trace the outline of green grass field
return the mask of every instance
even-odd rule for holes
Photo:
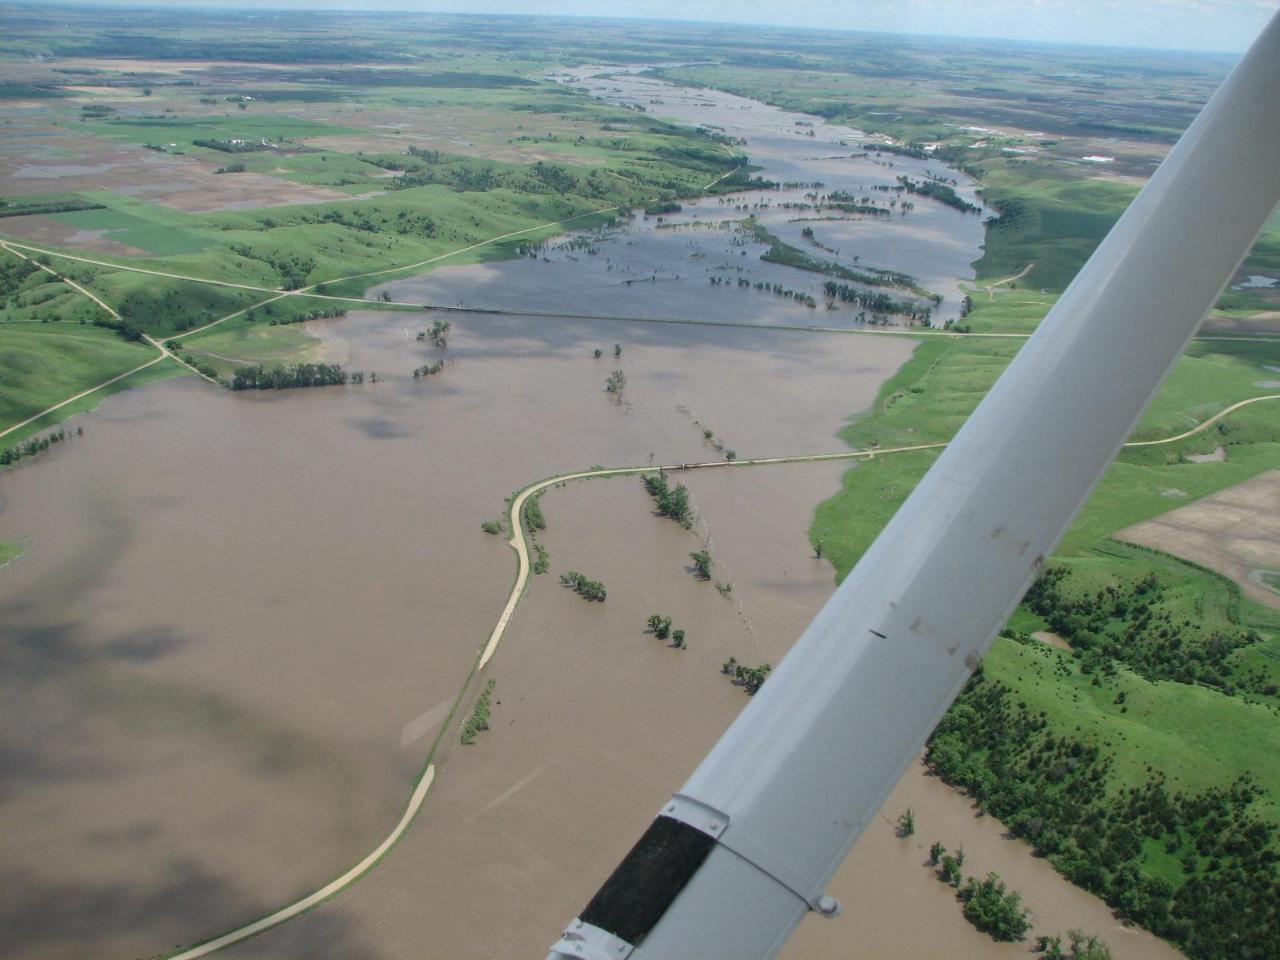
[[[197,253],[210,245],[210,238],[175,225],[139,216],[121,209],[100,209],[52,215],[54,219],[83,231],[103,231],[107,238],[159,256]],[[150,205],[134,204],[135,208]]]
[[[1255,777],[1268,795],[1258,812],[1280,820],[1280,765],[1274,761],[1280,754],[1280,727],[1271,708],[1200,687],[1168,681],[1151,682],[1122,667],[1096,685],[1097,674],[1083,674],[1070,653],[1046,645],[1036,647],[1000,638],[983,662],[990,679],[1005,683],[1036,712],[1044,710],[1053,726],[1075,731],[1114,748],[1114,789],[1140,785],[1149,777],[1149,767],[1164,771],[1176,789],[1199,790],[1235,780],[1246,773]],[[1121,691],[1125,693],[1122,704],[1116,702]]]
[[[267,316],[259,314],[259,319],[250,322],[238,317],[201,334],[181,340],[182,352],[210,365],[222,377],[229,377],[242,364],[258,364],[269,367],[318,360],[322,349],[322,341],[293,324],[272,324]]]
[[[1112,181],[1082,179],[1078,173],[1055,166],[1023,160],[993,159],[979,166],[983,199],[1002,213],[998,222],[988,230],[984,255],[975,265],[979,279],[995,280],[1020,273],[1029,262],[1035,265],[1021,287],[1062,291],[1138,192],[1132,185]]]
[[[1076,553],[1120,529],[1280,465],[1280,399],[1273,408],[1262,402],[1235,412],[1209,430],[1179,443],[1123,451],[1058,549]],[[840,436],[857,449],[884,448],[950,440],[1020,348],[1022,341],[959,337],[923,341],[909,362],[884,384],[872,409],[854,418]],[[1188,430],[1238,400],[1280,392],[1266,384],[1280,375],[1265,368],[1280,365],[1280,343],[1201,341],[1190,344],[1132,435],[1133,440],[1163,439]],[[842,492],[819,507],[812,528],[839,571],[847,570],[863,552],[935,458],[932,451],[890,456],[857,466],[846,475]],[[1025,297],[1020,290],[1000,290],[992,300],[975,293],[973,310],[968,319],[977,330],[1027,331],[1035,327],[1055,297]],[[1220,444],[1228,446],[1228,460],[1220,463],[1185,463],[1183,454],[1208,452]]]
[[[156,351],[145,345],[127,343],[112,331],[88,325],[66,323],[18,324],[0,324],[0,429],[10,426],[69,396],[155,358]],[[0,442],[8,446],[11,437]]]
[[[11,561],[21,556],[25,551],[21,543],[16,541],[0,541],[0,568],[2,568]]]

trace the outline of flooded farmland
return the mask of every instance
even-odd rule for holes
[[[831,592],[829,569],[814,557],[804,534],[811,510],[804,503],[837,482],[841,465],[819,463],[698,472],[685,477],[703,521],[691,532],[655,515],[644,489],[632,478],[578,481],[544,494],[545,542],[558,570],[569,566],[604,580],[610,592],[605,604],[590,604],[553,582],[535,583],[489,671],[496,683],[491,730],[449,758],[417,825],[384,866],[331,905],[227,951],[232,960],[434,957],[540,957],[563,926],[577,914],[744,704],[747,696],[719,671],[729,655],[745,663],[776,662]],[[1071,885],[952,790],[914,766],[828,888],[846,907],[840,920],[807,919],[784,955],[791,960],[839,957],[902,960],[941,954],[984,960],[1014,960],[1027,955],[1027,943],[996,943],[964,921],[952,889],[936,880],[926,862],[933,839],[967,852],[966,868],[979,876],[995,869],[1026,897],[1038,933],[1061,934],[1075,926],[1102,934],[1122,960],[1176,960],[1178,952],[1146,933],[1121,927],[1103,903]],[[735,584],[729,599],[689,573],[687,553],[706,543],[716,560],[712,573]],[[659,612],[687,631],[687,650],[677,650],[646,632],[645,620]],[[909,806],[916,811],[917,834],[906,840],[896,837],[894,820]]]
[[[28,551],[0,574],[2,867],[7,890],[0,955],[28,958],[151,956],[219,934],[310,892],[361,858],[390,831],[510,590],[514,558],[502,538],[480,532],[512,492],[543,477],[588,467],[807,454],[841,450],[835,432],[911,354],[909,339],[750,328],[750,324],[857,326],[854,310],[813,308],[735,279],[813,290],[821,276],[758,261],[763,245],[725,222],[751,214],[790,244],[810,242],[779,201],[802,187],[700,201],[660,225],[654,217],[553,243],[520,261],[444,270],[386,286],[400,295],[498,309],[576,312],[585,303],[622,314],[745,323],[721,328],[475,314],[456,321],[445,352],[416,340],[431,314],[363,312],[309,324],[333,362],[380,376],[377,383],[256,395],[221,393],[189,378],[126,392],[76,421],[85,435],[0,477],[0,531]],[[488,674],[497,681],[492,729],[465,749],[448,730],[437,785],[412,830],[380,869],[325,906],[223,954],[240,958],[539,957],[745,701],[718,669],[725,658],[775,663],[832,590],[832,569],[812,556],[805,534],[814,506],[838,488],[841,463],[708,470],[687,477],[700,520],[692,532],[657,517],[636,480],[578,481],[544,495],[551,572],[535,579]],[[877,824],[832,889],[851,909],[843,922],[807,924],[788,956],[913,956],[941,941],[968,957],[1011,957],[1026,946],[996,945],[967,926],[947,890],[930,877],[916,844]],[[913,773],[886,807],[916,806],[920,840],[966,846],[976,869],[998,868],[1020,888],[1048,934],[1078,925],[1107,936],[1120,959],[1175,956],[1150,936],[1120,932],[1102,905],[1069,886],[938,783]],[[866,157],[837,130],[725,95],[663,87],[664,113],[725,127],[736,110],[763,176],[849,189],[923,173],[924,162]],[[952,308],[981,238],[980,218],[920,201],[910,214],[812,225],[828,256],[909,273]],[[607,583],[608,603],[591,605],[554,582],[573,568]],[[676,651],[643,632],[645,617],[658,611],[688,631],[689,649]],[[589,79],[599,95],[653,97],[652,80],[631,76]],[[728,595],[689,574],[687,553],[707,545]],[[444,371],[415,380],[412,369],[439,359]],[[626,376],[620,394],[602,390],[613,369]]]
[[[351,368],[382,372],[378,384],[253,396],[225,394],[188,379],[119,395],[83,421],[84,437],[3,476],[3,536],[27,541],[27,553],[0,576],[0,622],[5,623],[3,836],[0,858],[14,890],[3,920],[20,957],[73,957],[94,943],[104,955],[134,956],[210,935],[310,890],[363,855],[393,825],[418,770],[510,588],[513,554],[479,525],[502,514],[505,496],[532,480],[579,467],[713,458],[695,418],[744,452],[834,451],[842,412],[867,406],[881,380],[910,354],[907,340],[694,327],[593,326],[580,322],[476,317],[454,328],[443,373],[416,382],[408,372],[438,352],[414,339],[420,315],[370,312],[316,325]],[[628,382],[619,404],[601,389],[615,361],[594,359],[592,347],[618,344]],[[781,405],[760,383],[806,385]]]
[[[760,260],[770,246],[744,224],[749,217],[774,236],[816,260],[854,271],[890,271],[912,277],[919,287],[942,298],[933,311],[936,325],[959,316],[961,280],[973,278],[970,263],[979,256],[983,233],[982,216],[959,211],[934,200],[894,192],[899,175],[921,180],[944,173],[960,177],[937,162],[868,151],[854,130],[716,91],[680,89],[648,78],[590,68],[579,72],[589,79],[563,78],[615,103],[645,105],[656,114],[746,140],[751,159],[778,188],[752,190],[682,203],[680,211],[648,215],[640,211],[612,226],[548,242],[522,259],[473,267],[442,267],[427,274],[374,287],[398,300],[501,310],[539,309],[636,317],[689,318],[726,322],[857,327],[868,321],[868,311],[824,298],[823,286],[831,276]],[[848,213],[822,200],[833,195],[857,198],[857,207],[875,212]],[[969,184],[957,181],[956,190],[967,202],[980,205]],[[809,295],[818,302],[811,308],[784,291]],[[898,299],[911,298],[899,288],[876,288]]]

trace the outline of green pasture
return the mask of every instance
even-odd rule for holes
[[[21,542],[15,541],[0,541],[0,568],[22,555],[25,551]]]
[[[212,367],[222,377],[230,377],[239,366],[246,364],[258,364],[271,367],[317,359],[324,343],[295,324],[272,324],[269,315],[255,310],[256,319],[252,321],[239,317],[190,338],[178,338],[181,353],[190,355]],[[304,304],[312,304],[316,301],[298,301]]]
[[[1075,553],[1118,530],[1280,465],[1280,402],[1261,402],[1234,412],[1204,432],[1179,443],[1122,451],[1058,549]],[[950,440],[1025,342],[961,336],[923,340],[908,363],[884,384],[871,410],[855,416],[840,436],[857,449],[887,448]],[[1264,384],[1280,376],[1265,366],[1280,366],[1280,343],[1240,341],[1194,341],[1180,359],[1131,437],[1136,440],[1164,439],[1187,430],[1239,400],[1280,392]],[[824,538],[827,550],[841,573],[855,562],[937,454],[931,452],[889,455],[849,471],[841,493],[818,508],[811,536]],[[1033,329],[1053,297],[1022,298],[1022,291],[1002,291],[990,300],[980,291],[974,293],[974,308],[968,319],[975,329],[1012,332]],[[1227,445],[1228,461],[1217,463],[1184,463],[1183,454],[1208,452],[1220,444]]]
[[[197,233],[169,224],[147,219],[120,209],[100,209],[54,214],[52,218],[83,231],[104,231],[106,236],[115,241],[161,256],[196,253],[210,245],[210,239]]]
[[[996,160],[981,165],[981,193],[985,202],[1001,211],[1000,219],[988,229],[984,254],[975,264],[979,279],[994,280],[1018,274],[1030,263],[1036,264],[1022,286],[1059,292],[1065,288],[1128,205],[1137,191],[1132,185],[1115,181],[1083,178],[1073,168],[1022,159]]]
[[[68,397],[141,364],[154,357],[157,351],[147,345],[125,342],[113,331],[88,325],[61,322],[46,324],[0,323],[0,430],[9,427]],[[0,441],[3,446],[13,445],[11,435]]]
[[[1191,344],[1164,384],[1132,435],[1133,440],[1157,439],[1187,430],[1234,402],[1256,396],[1280,395],[1280,338],[1274,342],[1238,341],[1196,341]],[[1273,421],[1280,427],[1280,400],[1272,414]],[[1215,438],[1215,433],[1211,431],[1205,433],[1206,439]]]

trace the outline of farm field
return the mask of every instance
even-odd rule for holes
[[[1277,485],[1280,475],[1269,472],[1119,532],[1117,538],[1143,545],[1199,563],[1231,578],[1251,598],[1272,607],[1280,608],[1280,581],[1276,572],[1280,564],[1275,526]]]

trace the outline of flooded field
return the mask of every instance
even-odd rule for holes
[[[919,286],[943,298],[933,312],[935,324],[959,317],[960,281],[972,278],[971,262],[980,254],[983,230],[981,215],[960,212],[935,200],[892,192],[898,177],[961,176],[935,162],[868,152],[854,130],[716,91],[686,90],[624,72],[576,80],[604,68],[591,68],[564,79],[612,102],[644,106],[658,115],[710,128],[728,137],[746,140],[752,162],[761,166],[760,176],[782,185],[777,189],[755,190],[683,203],[679,212],[635,216],[609,228],[552,241],[523,259],[478,267],[448,267],[374,288],[399,300],[495,309],[537,309],[662,318],[688,317],[733,322],[854,327],[867,320],[869,314],[850,304],[827,304],[822,287],[832,276],[760,260],[769,247],[742,225],[749,216],[774,235],[818,261],[836,264],[850,270],[888,270],[914,277]],[[834,193],[851,195],[880,214],[848,214],[818,202]],[[814,308],[758,284],[810,295],[818,302]],[[962,178],[955,188],[970,203],[981,204]],[[877,287],[898,299],[911,296],[900,289]],[[903,199],[913,206],[903,213]]]
[[[759,261],[764,245],[727,222],[755,214],[773,233],[836,260],[909,273],[953,310],[981,238],[981,219],[920,199],[909,215],[807,224],[779,205],[814,188],[795,187],[699,201],[660,223],[656,217],[553,243],[520,261],[453,269],[387,285],[396,295],[512,310],[631,313],[744,324],[678,326],[478,314],[456,319],[446,353],[415,338],[437,314],[363,312],[305,326],[323,341],[326,359],[366,373],[364,384],[256,395],[222,393],[189,378],[126,392],[74,422],[85,434],[0,477],[0,537],[24,540],[27,553],[0,573],[0,788],[3,955],[27,959],[150,956],[221,933],[314,890],[368,853],[390,830],[510,590],[515,558],[501,538],[480,532],[512,492],[545,476],[591,467],[840,451],[836,431],[912,353],[909,339],[752,328],[752,324],[856,326],[855,310],[811,307],[754,287],[757,281],[814,291],[822,276]],[[719,670],[724,659],[776,663],[833,588],[831,567],[813,557],[805,535],[815,505],[835,491],[845,464],[827,463],[702,471],[686,477],[700,520],[691,532],[658,517],[635,479],[575,482],[543,496],[551,571],[534,580],[487,675],[497,680],[492,729],[465,749],[448,730],[435,789],[410,833],[376,872],[321,908],[224,954],[238,959],[540,956],[746,700]],[[1120,960],[1176,956],[1148,935],[1120,930],[1101,903],[1070,886],[951,791],[913,771],[831,889],[849,908],[845,921],[806,924],[788,957],[918,956],[946,943],[957,955],[1013,959],[1026,945],[996,945],[966,925],[949,891],[921,864],[930,841],[965,847],[975,872],[997,869],[1027,898],[1040,933],[1080,926],[1107,937]],[[745,136],[763,176],[853,190],[926,173],[927,162],[869,157],[841,130],[724,95],[664,88],[662,112]],[[651,80],[627,76],[589,79],[601,96],[658,99]],[[607,603],[587,603],[555,582],[570,568],[607,583]],[[690,643],[679,652],[644,632],[649,614],[672,615]],[[706,545],[727,595],[690,575],[687,554]],[[906,805],[917,809],[918,836],[896,839],[890,823]],[[626,376],[620,395],[602,390],[614,369]],[[444,359],[441,373],[414,379],[412,369]]]
[[[489,672],[497,682],[490,730],[449,758],[417,825],[382,868],[325,908],[227,951],[234,960],[538,957],[584,904],[747,700],[719,670],[725,659],[776,663],[831,591],[828,567],[814,558],[802,531],[810,518],[805,500],[823,495],[843,468],[827,463],[696,473],[686,477],[703,522],[692,532],[654,514],[642,486],[630,478],[578,481],[543,495],[552,572],[534,584]],[[1010,960],[1027,955],[1027,943],[997,944],[964,921],[952,889],[936,880],[925,863],[933,840],[965,849],[967,870],[979,876],[995,869],[1026,897],[1038,933],[1060,934],[1076,926],[1104,935],[1120,960],[1174,960],[1178,953],[1144,932],[1125,930],[1101,902],[1072,886],[954,792],[916,767],[910,771],[829,889],[847,908],[840,920],[808,919],[784,955],[792,960],[841,957],[904,960],[942,954],[981,960]],[[565,568],[581,569],[610,587],[606,604],[587,603],[552,580]],[[735,584],[728,600],[687,572],[687,553],[705,544],[716,559],[713,574]],[[687,650],[677,650],[646,632],[645,620],[659,612],[688,632]],[[893,822],[908,806],[916,811],[917,835],[898,839]]]
[[[24,111],[9,111],[8,136],[0,149],[0,195],[21,196],[59,192],[104,191],[164,205],[187,213],[349,199],[350,195],[327,187],[294,183],[281,178],[255,173],[242,173],[232,177],[215,175],[214,167],[198,160],[70,131],[47,121],[41,108]],[[100,238],[79,236],[74,228],[54,217],[33,216],[5,218],[5,231],[23,239],[122,254],[137,252],[98,242]]]
[[[880,381],[909,355],[910,342],[862,337],[476,317],[454,327],[445,372],[416,382],[408,372],[439,353],[415,340],[418,314],[363,313],[314,325],[348,367],[381,372],[378,384],[254,396],[225,394],[188,379],[130,391],[83,419],[85,434],[52,455],[3,475],[3,536],[27,541],[27,553],[0,576],[0,622],[5,623],[1,808],[7,825],[0,851],[11,896],[2,909],[8,955],[25,957],[136,956],[218,932],[310,890],[363,855],[393,824],[433,739],[505,600],[515,560],[505,544],[480,532],[480,522],[501,515],[505,496],[534,479],[590,465],[700,460],[714,457],[695,418],[747,454],[833,451],[842,415],[868,405]],[[620,405],[601,390],[614,362],[591,354],[616,342],[628,380]],[[839,468],[830,466],[826,486],[805,496],[802,514],[834,487]],[[759,390],[765,384],[805,384],[794,396]]]

